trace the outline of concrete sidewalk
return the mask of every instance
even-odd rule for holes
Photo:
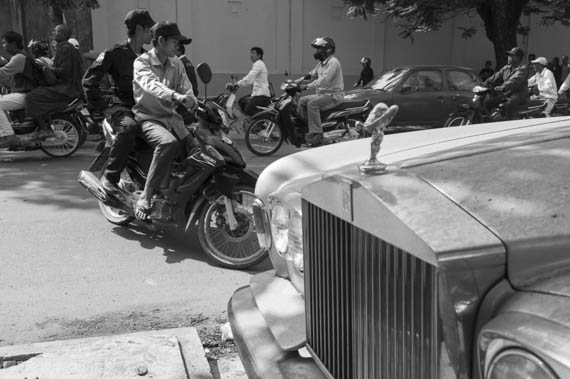
[[[0,347],[0,379],[28,378],[51,379],[117,379],[140,378],[169,379],[213,379],[196,328],[178,328],[109,336],[84,338],[32,344]]]

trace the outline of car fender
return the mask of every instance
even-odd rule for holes
[[[478,338],[478,352],[481,372],[485,373],[493,359],[498,353],[510,348],[521,348],[530,352],[544,362],[561,378],[570,378],[570,324],[570,298],[529,292],[518,292],[507,300],[500,308],[496,316],[483,327]],[[567,275],[566,280],[570,280]]]

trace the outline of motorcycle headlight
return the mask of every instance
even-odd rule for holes
[[[548,366],[544,362],[534,355],[522,349],[507,349],[496,356],[491,363],[485,379],[536,379],[557,379],[557,377]]]
[[[273,207],[271,213],[271,233],[274,244],[277,251],[281,256],[285,257],[287,253],[289,244],[288,237],[290,215],[290,211],[284,206],[279,202],[276,202]]]

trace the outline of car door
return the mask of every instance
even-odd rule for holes
[[[435,69],[418,69],[412,71],[393,92],[393,103],[399,106],[398,118],[397,124],[407,126],[432,126],[437,124],[443,113],[445,113],[445,98],[443,88],[443,78],[441,70]]]
[[[447,111],[446,118],[450,113],[454,112],[459,104],[471,104],[474,94],[472,91],[475,86],[479,84],[479,80],[475,74],[467,70],[463,70],[458,68],[459,69],[446,69],[445,76],[446,86],[448,95],[446,103]],[[445,117],[441,123],[445,122]]]

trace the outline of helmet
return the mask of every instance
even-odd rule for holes
[[[364,58],[361,58],[360,62],[361,64],[365,64],[365,63],[369,64],[371,63],[371,59],[367,57],[362,57]]]
[[[35,40],[31,39],[27,47],[31,50],[30,51],[35,58],[45,56],[49,56],[50,50],[49,44],[45,41]]]
[[[312,47],[317,49],[321,48],[325,50],[326,51],[328,55],[334,54],[335,52],[335,44],[333,39],[329,37],[317,37],[311,44]]]

